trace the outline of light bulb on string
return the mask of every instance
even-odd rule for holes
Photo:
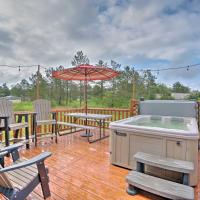
[[[20,65],[19,67],[19,73],[21,70]]]
[[[187,71],[189,71],[189,66],[187,66]]]

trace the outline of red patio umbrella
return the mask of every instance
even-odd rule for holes
[[[83,64],[72,68],[68,68],[63,70],[55,71],[52,73],[52,77],[59,79],[66,80],[75,80],[84,81],[84,91],[85,109],[86,114],[87,112],[87,83],[88,81],[99,80],[109,80],[119,75],[119,72],[116,71],[110,68],[102,66],[95,66],[87,64]]]

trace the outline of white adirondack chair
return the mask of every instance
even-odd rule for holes
[[[51,102],[47,100],[41,99],[34,101],[34,112],[36,113],[36,117],[34,125],[36,127],[34,128],[35,134],[35,145],[37,145],[37,142],[38,138],[46,138],[51,137],[51,138],[55,137],[56,144],[57,142],[57,127],[56,114],[55,112],[51,112]],[[52,132],[51,134],[47,134],[42,136],[41,134],[40,136],[36,133],[37,127],[42,125],[52,125]]]
[[[18,121],[20,118],[20,122],[21,120],[23,115],[25,118],[25,122],[21,122],[18,123],[16,122],[12,106],[12,102],[8,100],[5,98],[0,98],[0,131],[5,131],[5,145],[8,146],[9,146],[10,142],[10,131],[19,131],[19,129],[25,128],[25,138],[28,142],[29,141],[28,116],[28,114],[22,113],[23,114],[18,114]],[[27,142],[26,147],[29,148],[29,144]]]

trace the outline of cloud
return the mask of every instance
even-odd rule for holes
[[[24,65],[39,64],[47,66],[71,66],[71,61],[75,53],[80,50],[87,54],[93,64],[97,63],[99,58],[109,62],[112,58],[125,65],[133,65],[137,68],[148,66],[156,67],[175,66],[181,66],[199,62],[200,58],[200,28],[199,24],[200,12],[200,4],[198,0],[173,0],[163,1],[155,0],[151,1],[145,0],[76,0],[72,1],[58,0],[41,1],[37,0],[33,1],[19,0],[14,1],[10,0],[0,0],[0,64],[17,65]],[[20,76],[15,73],[10,73],[10,69],[2,68],[6,73],[1,76],[5,77],[1,81],[12,83],[26,77],[37,70],[35,68],[22,71]],[[192,70],[188,75],[175,71],[166,74],[173,78],[179,78],[184,81],[192,80],[197,81],[195,77],[198,71]],[[161,75],[160,80],[164,79],[165,75]]]

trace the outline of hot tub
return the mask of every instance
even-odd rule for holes
[[[195,118],[187,117],[162,116],[156,115],[140,115],[111,123],[109,128],[111,129],[115,129],[119,130],[128,131],[140,132],[153,135],[168,136],[170,137],[190,139],[198,139],[199,137],[197,122]]]
[[[194,162],[195,169],[190,178],[190,185],[194,186],[197,184],[198,170],[198,142],[199,136],[197,122],[195,118],[191,117],[164,116],[156,115],[139,115],[137,116],[128,118],[123,120],[117,121],[110,123],[111,134],[110,139],[110,146],[111,162],[112,164],[131,169],[136,169],[136,163],[133,158],[133,155],[140,151],[148,153],[176,159],[192,161]],[[162,177],[166,177],[171,180],[180,181],[181,175],[177,173],[160,169],[158,168],[149,167],[147,170],[151,174]]]

